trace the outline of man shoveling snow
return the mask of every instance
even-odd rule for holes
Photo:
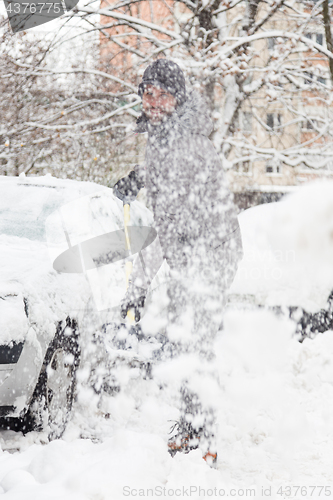
[[[158,239],[147,251],[144,273],[134,271],[122,308],[123,315],[133,308],[138,322],[145,300],[148,287],[159,266],[155,263],[159,247],[170,268],[170,278],[167,284],[168,305],[165,332],[166,341],[157,356],[161,360],[173,358],[185,353],[194,353],[206,361],[213,358],[212,343],[221,323],[225,294],[235,275],[238,263],[242,256],[242,245],[236,212],[220,161],[209,138],[212,126],[204,100],[194,91],[186,88],[184,75],[178,65],[170,60],[158,59],[145,70],[138,94],[142,97],[143,112],[137,122],[137,133],[148,132],[148,138],[144,168],[138,167],[115,185],[115,192],[120,197],[135,197],[144,184],[147,191],[148,206],[153,210]],[[177,451],[188,451],[200,447],[204,457],[216,458],[214,435],[214,409],[201,403],[199,395],[184,378],[181,389],[182,399],[181,417],[177,427],[177,433],[169,442],[169,450],[173,455]],[[159,313],[148,309],[145,317],[146,323]]]

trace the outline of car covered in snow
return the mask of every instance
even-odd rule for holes
[[[123,205],[113,194],[111,189],[92,183],[56,179],[49,175],[42,177],[0,177],[0,409],[0,425],[4,428],[12,428],[24,431],[47,426],[51,437],[59,437],[64,431],[75,393],[75,375],[79,365],[82,342],[104,323],[113,321],[119,312],[119,305],[126,291],[125,274],[125,261],[131,258],[125,248]],[[150,227],[153,215],[140,203],[136,201],[131,204],[131,227]]]
[[[297,321],[302,317],[309,322],[309,315],[317,314],[317,319],[326,323],[326,313],[316,314],[320,311],[328,311],[332,308],[333,272],[333,181],[326,180],[309,183],[296,189],[293,193],[286,195],[278,202],[255,206],[239,214],[239,221],[242,235],[244,255],[233,283],[229,291],[229,305],[253,308],[260,306],[289,314]],[[324,326],[315,329],[322,332]]]

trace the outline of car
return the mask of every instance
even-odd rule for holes
[[[279,201],[249,208],[238,215],[243,242],[244,256],[240,264],[234,281],[229,291],[229,307],[252,308],[265,307],[280,313],[289,315],[295,322],[300,324],[299,332],[309,336],[333,326],[332,306],[333,274],[333,200],[333,182],[328,180],[311,182],[297,188],[293,193],[286,195]]]
[[[0,427],[26,432],[35,428],[48,430],[50,439],[60,437],[65,429],[75,395],[76,377],[85,341],[89,342],[95,330],[119,320],[119,306],[126,291],[125,270],[126,261],[133,258],[125,247],[123,203],[113,195],[112,189],[93,183],[59,179],[50,176],[32,177],[21,176],[17,177],[0,177],[0,352]],[[152,213],[136,200],[131,205],[131,228],[136,244],[136,252],[149,243],[148,235],[153,222]]]

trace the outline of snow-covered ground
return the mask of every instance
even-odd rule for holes
[[[53,499],[96,500],[142,497],[146,498],[175,497],[199,499],[208,497],[261,498],[320,498],[333,496],[333,475],[331,463],[333,444],[333,331],[299,343],[293,335],[295,324],[264,309],[243,308],[238,304],[227,308],[224,319],[224,327],[216,341],[216,362],[214,368],[219,374],[220,384],[208,387],[202,382],[204,396],[216,405],[218,425],[218,457],[216,469],[212,469],[203,461],[199,450],[172,458],[168,455],[166,443],[172,422],[179,416],[171,385],[176,365],[165,366],[163,372],[156,367],[153,379],[143,380],[138,369],[119,371],[118,376],[122,381],[122,391],[115,395],[98,395],[79,381],[85,379],[84,368],[79,375],[78,399],[75,404],[71,421],[62,439],[49,443],[45,434],[33,432],[23,436],[10,431],[0,432],[0,491],[6,499],[43,500]],[[260,303],[271,304],[274,297],[279,303],[308,305],[314,309],[324,304],[324,297],[332,281],[333,263],[333,184],[328,183],[305,187],[278,204],[279,209],[259,206],[260,216],[252,218],[246,214],[240,217],[245,245],[245,257],[232,289],[233,295],[260,294]],[[281,273],[252,276],[249,270],[254,260],[246,253],[255,243],[265,252],[269,248],[275,260],[269,262],[269,269],[279,269]],[[170,368],[170,387],[160,390],[160,382]],[[279,251],[295,251],[292,265]]]

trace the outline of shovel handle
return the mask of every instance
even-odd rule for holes
[[[131,252],[130,240],[129,235],[128,228],[130,221],[130,204],[126,203],[128,204],[124,204],[124,220],[125,238],[126,248],[128,251],[130,256]],[[129,285],[130,277],[132,273],[133,267],[132,261],[127,261],[125,265],[126,281],[126,290],[128,289]],[[132,310],[127,311],[127,317],[130,323],[130,324],[134,324],[135,320],[134,315]]]
[[[130,205],[128,204],[124,204],[124,219],[125,237],[126,249],[131,253],[130,239],[129,236],[128,228],[130,221]]]
[[[124,220],[125,238],[126,250],[127,250],[130,255],[131,253],[130,239],[129,237],[128,226],[130,222],[130,205],[128,204],[124,204]],[[125,265],[126,277],[126,290],[128,289],[129,283],[129,279],[132,272],[132,263],[131,261],[127,261]]]

